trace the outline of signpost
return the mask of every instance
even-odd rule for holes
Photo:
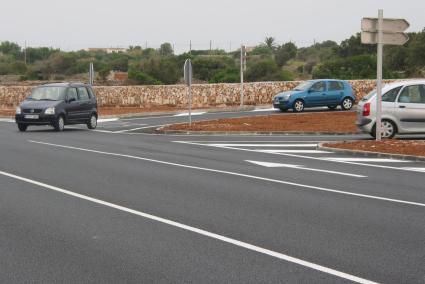
[[[361,24],[362,31],[361,36],[361,42],[364,44],[377,44],[377,90],[376,101],[377,105],[376,110],[376,140],[380,142],[382,134],[381,128],[382,104],[382,72],[383,50],[383,44],[392,45],[403,45],[410,39],[404,32],[409,27],[409,23],[403,19],[383,19],[383,11],[381,8],[378,12],[378,18],[363,18]]]
[[[246,48],[243,44],[241,47],[241,52],[240,59],[241,63],[240,70],[241,86],[240,103],[240,107],[243,107],[244,101],[244,72],[246,69]]]
[[[94,68],[93,63],[90,63],[89,70],[89,84],[92,85],[94,84]]]
[[[191,126],[192,122],[191,114],[192,96],[191,88],[192,84],[193,73],[192,64],[190,59],[188,59],[185,61],[184,68],[184,79],[185,83],[188,88],[188,102],[189,122],[189,126]]]

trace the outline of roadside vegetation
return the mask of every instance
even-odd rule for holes
[[[5,41],[0,43],[0,75],[17,75],[20,80],[64,80],[72,78],[79,74],[87,74],[89,63],[93,61],[97,76],[96,81],[107,84],[107,78],[111,71],[117,71],[128,72],[129,80],[124,84],[175,84],[182,81],[182,67],[185,59],[189,58],[193,60],[195,81],[199,83],[230,83],[240,81],[239,73],[240,59],[240,51],[228,52],[221,50],[194,50],[189,53],[175,55],[171,43],[163,43],[159,49],[143,48],[139,46],[131,46],[127,52],[110,54],[100,51],[95,52],[81,51],[66,52],[56,49],[46,47],[34,48],[30,47],[25,50],[16,43]],[[289,42],[279,45],[273,37],[268,37],[261,43],[254,47],[248,47],[246,81],[250,82],[263,81],[282,81],[318,78],[361,79],[375,79],[376,67],[376,46],[360,44],[360,34],[356,34],[338,44],[333,41],[326,41],[306,47],[298,47],[293,43]],[[425,29],[421,32],[409,33],[410,40],[405,46],[385,46],[384,71],[384,78],[400,78],[425,77]]]

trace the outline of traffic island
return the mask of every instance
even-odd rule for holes
[[[279,114],[260,116],[220,119],[205,121],[193,122],[191,126],[187,123],[169,125],[158,129],[157,132],[169,134],[174,133],[222,134],[289,134],[294,133],[301,134],[354,134],[358,131],[355,124],[356,116],[355,112],[344,112],[332,112],[289,114],[285,113]]]
[[[369,140],[363,140],[361,141],[350,141],[326,143],[321,143],[318,148],[322,150],[332,151],[340,153],[376,157],[386,157],[390,158],[420,161],[425,161],[425,140],[385,140],[381,141]]]

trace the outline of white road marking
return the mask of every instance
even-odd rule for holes
[[[174,115],[174,117],[176,117],[189,116],[189,113],[181,113]],[[194,112],[190,115],[195,116],[206,114],[206,112]]]
[[[147,128],[151,128],[165,126],[163,125],[150,125],[148,126],[140,127],[136,128],[123,130],[119,131],[115,131],[112,133],[123,133],[130,132],[138,130],[146,129]]]
[[[415,167],[404,167],[405,170],[413,171],[418,172],[425,172],[425,168]]]
[[[61,188],[30,179],[5,172],[0,171],[1,175],[34,185],[57,192],[84,200],[138,216],[154,221],[158,222],[194,233],[240,247],[276,258],[315,270],[355,282],[369,284],[375,282],[349,274],[326,267],[278,252],[270,250],[254,245],[211,232],[184,224],[160,217],[108,202]]]
[[[293,186],[302,189],[310,189],[320,191],[340,194],[344,195],[353,196],[371,199],[416,206],[425,207],[425,203],[421,203],[389,198],[378,196],[363,194],[327,188],[297,183],[281,180],[273,179],[257,176],[234,172],[227,171],[182,164],[158,160],[137,156],[101,151],[91,149],[75,147],[32,140],[28,140],[28,142],[43,145],[74,150],[85,152],[89,152],[94,153],[111,156],[128,158],[172,166],[191,169],[228,175],[241,177],[251,179],[264,181]]]
[[[14,123],[16,121],[14,119],[4,118],[0,118],[0,122]]]
[[[263,112],[278,111],[274,108],[258,108],[256,109],[255,109],[251,112]]]
[[[274,150],[254,149],[258,152],[267,153],[295,153],[314,154],[332,154],[333,152],[318,150],[288,150],[284,149]],[[225,148],[227,147],[222,147]]]
[[[98,119],[97,122],[99,123],[112,122],[117,121],[120,119],[118,118],[109,118],[105,119]]]
[[[247,162],[270,168],[289,168],[302,170],[320,172],[339,175],[354,177],[362,178],[366,178],[367,176],[348,173],[335,171],[318,169],[312,168],[308,168],[301,165],[284,164],[280,163],[274,163],[266,162],[254,161],[246,160],[246,162]]]
[[[306,147],[317,147],[318,144],[317,143],[315,144],[209,144],[209,145],[217,147],[301,147],[299,148]]]
[[[393,159],[379,158],[326,158],[326,159],[334,161],[338,161],[355,162],[368,162],[387,163],[404,163],[409,162],[411,161]]]
[[[345,161],[341,161],[333,160],[327,157],[316,157],[300,155],[287,153],[268,153],[271,154],[279,155],[283,156],[299,158],[323,161],[339,163],[354,165],[379,168],[395,170],[406,171],[413,171],[408,168],[405,168],[389,166],[373,164],[362,163]],[[251,152],[258,152],[257,150],[240,148],[234,147],[220,147],[223,149],[242,151]],[[208,144],[196,143],[188,141],[174,141],[172,142],[191,145],[204,146],[208,146],[215,147]]]

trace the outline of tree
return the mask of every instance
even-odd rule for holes
[[[277,65],[281,67],[285,65],[289,60],[295,58],[297,53],[297,48],[295,44],[291,42],[288,42],[277,48],[275,57]]]
[[[160,47],[159,52],[161,56],[170,56],[174,55],[174,52],[171,44],[169,43],[162,43]]]
[[[247,80],[251,82],[260,81],[277,81],[282,79],[281,75],[282,75],[280,70],[275,61],[271,59],[261,59],[261,60],[249,64],[246,74]]]
[[[18,44],[7,41],[3,42],[1,42],[0,47],[0,52],[4,54],[11,55],[16,59],[19,58],[19,57],[21,53],[21,48]]]
[[[264,41],[264,43],[270,50],[274,50],[276,48],[276,44],[275,39],[274,37],[266,37]]]

